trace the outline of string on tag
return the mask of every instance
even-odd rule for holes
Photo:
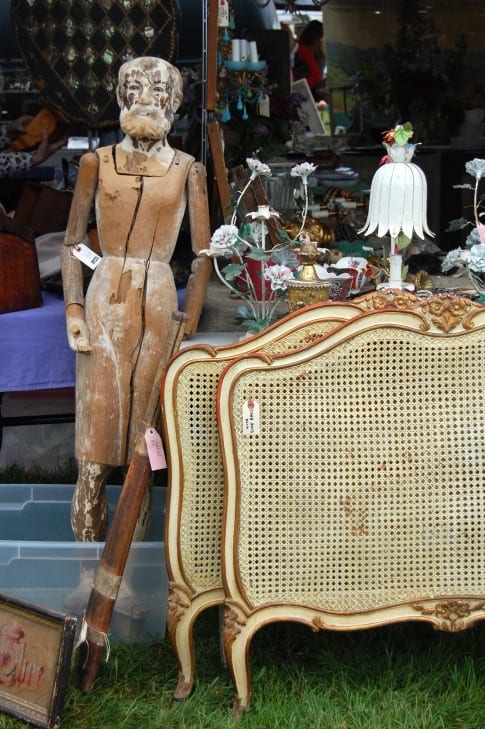
[[[93,633],[95,633],[98,637],[102,636],[106,651],[106,655],[105,662],[108,663],[110,655],[110,644],[108,634],[98,630],[88,625],[84,612],[80,631],[78,639],[75,645],[75,649],[77,649],[84,644],[86,645],[86,653],[82,668],[85,669],[89,656],[89,649],[88,630]]]
[[[79,635],[78,639],[75,645],[75,649],[77,649],[85,642],[87,642],[87,622],[85,618],[85,613],[83,613],[83,618]]]

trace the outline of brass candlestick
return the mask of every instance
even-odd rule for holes
[[[315,267],[318,257],[318,250],[315,242],[308,240],[302,244],[300,251],[300,255],[302,262],[302,266],[296,279],[288,281],[287,287],[288,293],[288,301],[289,311],[292,312],[307,306],[317,303],[321,303],[329,300],[329,292],[332,282],[319,279]]]

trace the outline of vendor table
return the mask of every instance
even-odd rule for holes
[[[0,392],[26,391],[73,387],[75,383],[75,356],[67,341],[64,304],[62,297],[52,293],[42,292],[43,305],[37,308],[0,315]]]
[[[72,388],[75,384],[75,356],[68,344],[66,332],[64,305],[62,297],[53,293],[43,292],[43,305],[37,308],[0,315],[0,446],[2,428],[6,426],[66,422],[73,422],[75,413],[3,417],[1,411],[1,395],[8,392],[26,392]]]
[[[10,426],[37,425],[74,422],[74,412],[7,416],[2,416],[2,397],[4,393],[38,393],[48,391],[58,395],[64,390],[75,388],[75,353],[69,348],[66,332],[64,301],[61,295],[43,291],[43,305],[37,308],[0,315],[0,448],[2,443],[2,428]],[[214,344],[223,344],[237,339],[238,333],[214,332],[212,333],[201,333],[182,344],[186,346],[202,341]],[[182,307],[185,290],[181,288],[178,292],[179,306]]]

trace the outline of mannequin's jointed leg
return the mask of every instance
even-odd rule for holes
[[[71,508],[71,524],[76,540],[82,542],[103,541],[106,535],[108,520],[108,510],[105,486],[112,469],[109,465],[80,460],[78,464],[78,477]]]
[[[108,522],[108,511],[105,487],[108,478],[112,470],[111,466],[79,460],[78,465],[78,477],[71,505],[71,525],[77,542],[96,542],[105,540]],[[86,606],[93,584],[95,572],[95,564],[92,559],[81,562],[79,584],[64,600],[64,608],[73,614],[81,616]]]
[[[105,541],[108,526],[108,509],[106,493],[106,483],[112,470],[112,466],[80,460],[78,464],[78,477],[71,508],[71,524],[77,542]],[[132,575],[129,566],[120,584],[115,610],[118,613],[132,617],[143,617],[147,612],[147,607],[139,598],[131,584]],[[81,565],[80,582],[78,586],[65,600],[64,607],[79,616],[84,611],[94,582],[95,568],[92,564]],[[133,541],[142,541],[149,526],[151,515],[151,487],[147,487],[133,537]]]

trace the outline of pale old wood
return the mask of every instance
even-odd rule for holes
[[[206,107],[209,112],[214,112],[216,108],[217,96],[217,61],[218,39],[218,10],[219,0],[208,0],[208,21],[207,44],[207,68],[206,91]]]
[[[188,207],[190,211],[190,230],[192,247],[195,257],[192,263],[191,274],[187,282],[184,306],[184,310],[188,317],[185,329],[185,337],[195,334],[202,310],[208,283],[213,269],[212,262],[205,257],[198,257],[200,251],[208,247],[211,236],[205,166],[199,163],[194,163],[190,170],[188,180]]]
[[[329,336],[328,332],[350,320],[356,321],[366,312],[394,310],[400,322],[402,312],[415,311],[416,327],[439,337],[455,334],[459,337],[475,328],[483,331],[484,309],[466,300],[452,296],[437,296],[427,301],[406,292],[374,292],[351,303],[326,303],[296,312],[258,335],[226,347],[190,347],[179,352],[168,366],[162,389],[165,441],[170,462],[166,528],[166,557],[169,580],[168,632],[178,661],[179,673],[175,696],[179,700],[190,695],[195,675],[195,654],[193,642],[193,627],[198,614],[209,607],[222,604],[225,598],[221,568],[221,544],[224,486],[223,455],[229,453],[226,444],[222,453],[215,420],[215,400],[221,374],[230,362],[244,362],[254,351],[262,352],[269,363],[281,353],[309,348]],[[344,383],[347,364],[325,368],[320,384],[297,403],[293,397],[286,403],[284,387],[274,401],[310,412],[322,407],[331,393],[331,377],[341,378]],[[299,449],[308,443],[318,449],[321,443],[319,438],[294,437],[288,444],[286,433],[293,425],[294,417],[288,415],[280,434],[267,440],[264,451],[270,461],[268,468],[277,472],[280,456],[273,457],[275,447],[290,448],[293,441]],[[248,654],[250,637],[261,624],[258,614],[248,622],[249,632],[239,641],[237,649],[238,683],[236,709],[248,705],[248,676],[241,673],[244,653]],[[247,620],[246,607],[234,607],[231,603],[226,626],[226,642],[230,642]],[[378,378],[379,387],[371,386],[363,394],[371,406],[379,403],[381,385],[385,386],[386,378]],[[349,513],[349,528],[359,529],[359,513],[354,504],[342,503]],[[376,415],[372,421],[380,438],[385,422]],[[341,439],[334,427],[335,420],[331,417],[328,424],[337,445]],[[282,619],[291,619],[291,607],[281,611]],[[296,374],[297,382],[306,382],[305,372]],[[325,519],[321,517],[315,527],[318,534]],[[309,473],[315,473],[313,462],[308,459]],[[344,618],[340,624],[342,629],[350,625]],[[414,614],[419,620],[423,613],[415,610]],[[416,386],[412,392],[421,393],[421,386]],[[337,402],[331,411],[339,414]],[[275,520],[272,515],[265,523],[270,524]],[[350,402],[355,391],[349,389]],[[315,628],[323,625],[316,619]],[[365,415],[367,407],[358,411]],[[433,611],[433,606],[422,609]]]
[[[186,315],[179,312],[173,312],[163,352],[160,358],[157,374],[153,384],[143,423],[140,424],[134,451],[115,513],[100,560],[84,616],[86,639],[80,648],[78,664],[80,689],[90,689],[96,677],[118,593],[143,500],[151,478],[151,471],[145,438],[146,428],[160,429],[160,402],[159,397],[161,377],[170,358],[178,349],[183,336]]]
[[[79,463],[78,481],[73,499],[71,518],[76,538],[86,541],[103,539],[106,527],[104,484],[112,467],[127,465],[132,456],[139,425],[142,421],[165,341],[172,312],[178,309],[177,294],[170,263],[184,218],[188,214],[194,254],[207,247],[210,236],[205,170],[189,154],[171,148],[167,141],[170,124],[182,98],[182,76],[175,67],[159,58],[144,57],[123,64],[120,69],[117,96],[120,106],[120,125],[125,135],[120,143],[83,156],[66,233],[62,265],[69,345],[77,352],[76,373],[76,428],[75,453]],[[84,237],[94,201],[99,244],[102,257],[93,274],[85,298],[82,291],[82,269],[74,254],[75,247]],[[189,315],[188,334],[196,331],[210,270],[210,261],[194,262],[184,305]]]
[[[224,220],[231,215],[231,189],[229,183],[227,169],[225,164],[224,155],[222,131],[219,123],[215,118],[207,122],[207,130],[213,168],[220,208],[222,216]]]
[[[78,354],[76,375],[77,397],[76,424],[76,458],[117,466],[129,463],[138,426],[143,417],[172,312],[178,308],[176,291],[170,264],[185,210],[185,191],[188,174],[194,159],[177,150],[173,163],[160,183],[160,177],[146,177],[117,174],[113,147],[98,149],[97,225],[103,257],[92,278],[86,295],[85,316],[93,349],[90,354]],[[116,418],[112,416],[114,403],[117,411]]]

